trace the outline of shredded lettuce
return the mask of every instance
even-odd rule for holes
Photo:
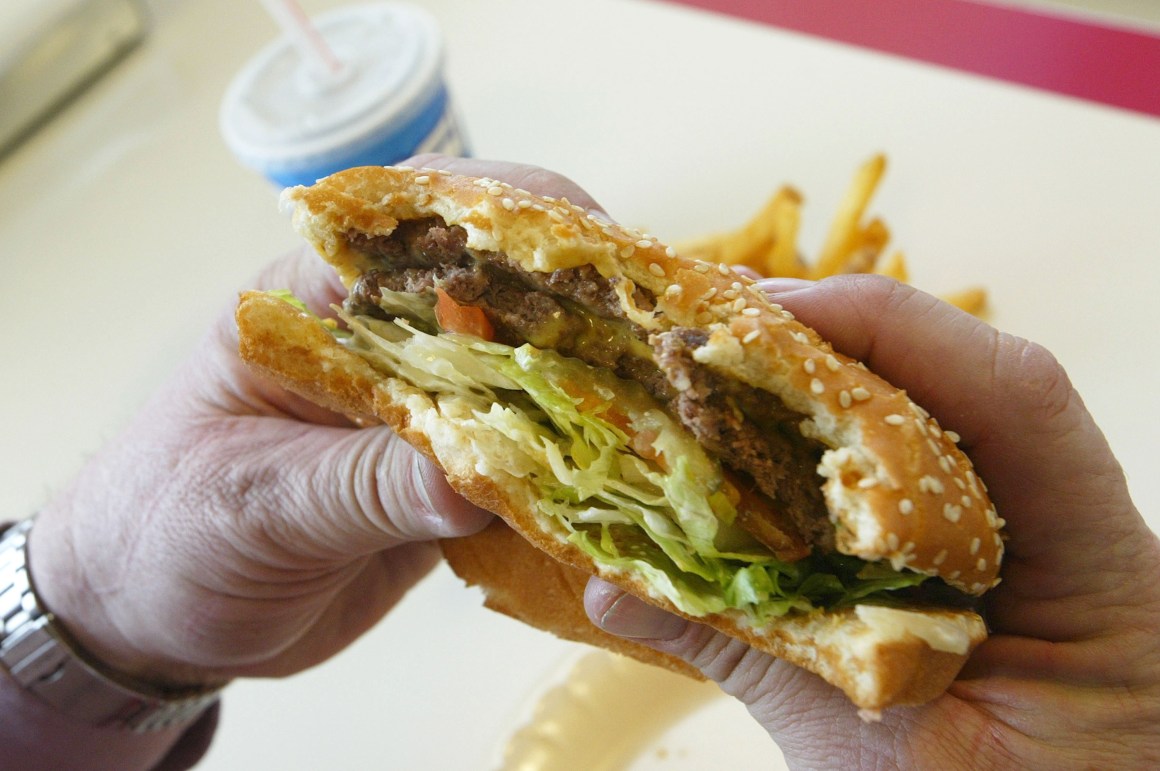
[[[609,570],[630,572],[644,580],[651,590],[693,617],[733,609],[743,612],[756,624],[785,613],[864,602],[889,602],[889,592],[920,584],[926,576],[842,555],[815,555],[792,564],[777,559],[732,524],[737,513],[724,491],[723,471],[683,426],[665,413],[643,387],[580,361],[527,345],[513,347],[465,335],[438,332],[431,304],[421,296],[391,293],[384,299],[389,313],[403,315],[387,321],[336,311],[351,332],[344,343],[376,367],[438,397],[455,396],[477,423],[491,429],[493,439],[479,443],[482,454],[494,453],[506,472],[529,479],[540,492],[539,514],[549,526]],[[642,449],[640,435],[652,438]]]

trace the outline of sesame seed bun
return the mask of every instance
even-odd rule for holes
[[[464,230],[470,251],[501,254],[524,271],[539,273],[589,266],[614,283],[622,315],[650,336],[690,327],[708,335],[694,358],[719,376],[765,392],[802,417],[799,431],[825,448],[815,473],[795,483],[820,487],[839,552],[934,576],[967,594],[979,595],[997,583],[1003,548],[1000,519],[955,438],[901,391],[841,354],[727,267],[686,260],[651,236],[600,220],[567,201],[538,197],[495,180],[459,177],[435,170],[369,167],[349,170],[283,194],[297,227],[350,288],[374,262],[349,236],[388,237],[402,221],[435,218]],[[316,319],[269,295],[247,292],[238,308],[241,354],[246,361],[285,386],[321,404],[364,420],[382,420],[443,467],[459,492],[500,515],[511,529],[447,543],[445,552],[458,572],[483,588],[498,609],[568,637],[610,647],[613,639],[576,618],[576,591],[541,596],[527,590],[526,574],[504,566],[516,551],[509,536],[513,530],[546,555],[587,575],[597,574],[658,605],[679,611],[636,576],[597,564],[537,514],[538,493],[530,481],[481,461],[489,445],[483,429],[445,396],[435,398],[396,377],[378,371],[339,344]],[[902,611],[860,606],[839,611],[791,614],[756,629],[741,613],[728,612],[698,619],[763,650],[810,669],[841,688],[864,710],[925,701],[941,693],[986,632],[981,619],[971,611],[917,609]],[[633,288],[645,289],[651,301],[642,303]],[[645,649],[626,651],[645,658],[658,655]]]

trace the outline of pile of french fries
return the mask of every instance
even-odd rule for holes
[[[834,218],[819,254],[809,261],[799,248],[798,237],[803,199],[800,193],[790,186],[782,186],[753,218],[736,230],[703,237],[675,246],[683,256],[719,263],[746,266],[764,276],[818,279],[842,273],[879,273],[909,284],[909,273],[903,252],[895,250],[884,256],[890,237],[890,230],[881,218],[874,217],[864,224],[869,203],[885,171],[887,158],[881,154],[874,156],[858,170]],[[943,299],[975,315],[985,314],[988,296],[980,286],[942,295]]]

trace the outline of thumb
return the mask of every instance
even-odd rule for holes
[[[1117,605],[1113,597],[1126,585],[1119,570],[1136,570],[1154,541],[1131,502],[1123,472],[1062,367],[1046,349],[1034,343],[997,330],[970,315],[913,288],[882,277],[850,275],[811,284],[759,283],[769,294],[844,353],[865,362],[869,368],[906,391],[936,417],[944,429],[957,431],[1010,533],[1002,584],[995,597],[1016,593],[1022,602],[996,605],[991,619],[1006,631],[1062,640],[1099,629],[1107,620],[1088,609]],[[1081,599],[1078,605],[1066,610],[1053,602],[1062,596]]]
[[[343,560],[409,542],[468,535],[484,528],[492,516],[455,492],[440,469],[386,426],[360,429],[311,425],[279,418],[257,417],[233,420],[224,440],[205,443],[186,461],[196,465],[197,455],[211,457],[229,484],[208,487],[220,512],[240,508],[234,519],[237,525],[257,531],[249,534],[261,544],[276,536],[278,545],[300,555],[327,560]]]
[[[831,726],[843,721],[855,729],[859,720],[842,692],[806,670],[756,650],[707,626],[686,620],[647,603],[598,578],[592,578],[586,586],[584,601],[586,613],[595,625],[608,633],[627,638],[683,660],[720,685],[724,692],[742,701],[755,719],[771,734],[788,758],[809,753],[798,749],[817,750],[821,745],[813,734],[817,727],[811,721],[822,721]]]

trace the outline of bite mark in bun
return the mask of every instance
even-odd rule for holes
[[[651,236],[605,222],[566,201],[534,196],[497,180],[457,177],[438,170],[356,168],[283,194],[297,227],[352,291],[339,314],[347,330],[334,335],[314,317],[270,294],[247,293],[238,310],[242,356],[293,390],[342,412],[381,419],[439,463],[455,486],[552,558],[819,673],[866,710],[924,701],[942,693],[986,630],[970,601],[997,583],[1002,553],[1001,521],[953,436],[899,390],[833,348],[725,266],[685,260]],[[452,565],[519,618],[530,594],[501,588],[510,551],[463,539],[444,546]],[[532,623],[606,645],[596,634],[521,614]]]

